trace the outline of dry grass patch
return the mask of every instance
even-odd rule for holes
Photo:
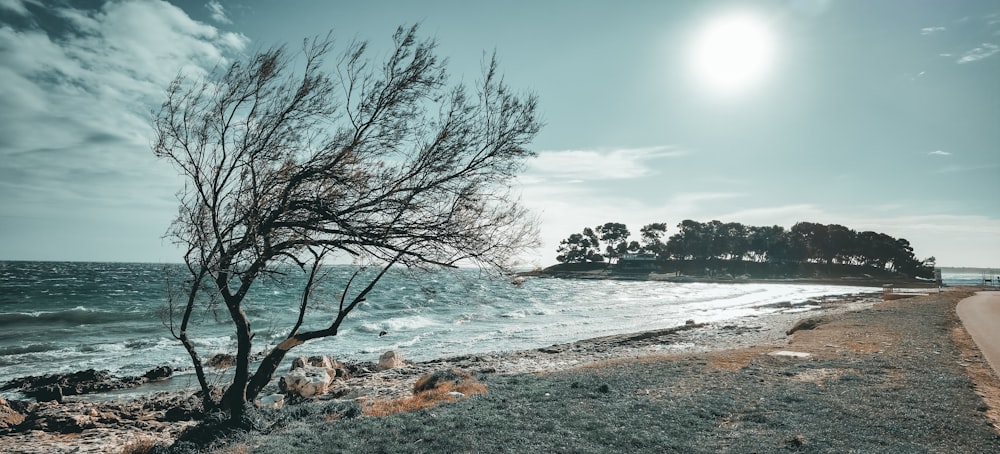
[[[362,406],[362,413],[367,416],[386,416],[394,414],[415,411],[433,407],[443,403],[451,402],[474,395],[487,393],[487,387],[467,373],[454,370],[441,372],[424,375],[415,383],[413,396],[396,399],[382,399],[365,402]]]
[[[123,454],[145,454],[151,452],[154,448],[164,446],[162,440],[148,437],[143,437],[128,442],[123,445],[120,452]]]

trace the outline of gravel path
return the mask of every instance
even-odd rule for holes
[[[966,329],[974,340],[996,373],[1000,374],[1000,292],[992,291],[984,291],[960,301],[957,306],[957,313]]]

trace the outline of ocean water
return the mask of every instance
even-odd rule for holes
[[[376,361],[383,352],[397,349],[406,359],[421,360],[476,353],[527,349],[594,337],[678,326],[690,318],[702,323],[726,320],[779,310],[771,305],[784,302],[807,307],[810,300],[821,296],[869,293],[880,289],[859,287],[787,284],[725,284],[579,280],[531,278],[518,287],[505,280],[492,280],[472,270],[416,271],[402,270],[388,273],[370,295],[345,321],[337,337],[315,340],[291,350],[290,356],[321,354],[358,361]],[[164,314],[171,284],[178,282],[181,265],[117,263],[43,262],[0,262],[0,384],[16,377],[97,368],[121,375],[138,375],[160,365],[191,369],[188,356],[166,327]],[[255,329],[255,352],[280,343],[295,320],[301,295],[302,277],[294,274],[260,282],[248,299],[245,307]],[[224,308],[200,306],[190,331],[204,359],[217,353],[235,352],[235,340]],[[332,322],[343,287],[354,268],[330,266],[324,285],[317,290],[303,329],[318,329]]]

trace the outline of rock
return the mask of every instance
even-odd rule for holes
[[[322,355],[320,356],[311,356],[309,357],[301,356],[293,360],[290,371],[307,366],[318,367],[327,369],[331,375],[331,378],[338,378],[347,379],[350,375],[348,367],[336,360],[328,356]]]
[[[451,369],[441,370],[425,375],[418,379],[415,384],[413,390],[413,394],[417,394],[424,391],[432,390],[440,386],[444,383],[449,382],[453,383],[457,385],[467,381],[475,381],[475,378],[467,372],[453,368],[452,367]]]
[[[694,319],[688,319],[687,321],[686,319],[685,325],[689,326],[691,325],[695,325],[696,323]]]
[[[281,378],[279,382],[279,388],[284,392],[297,395],[306,398],[317,396],[327,392],[333,380],[334,376],[329,372],[331,369],[307,365],[293,370]]]
[[[281,394],[272,394],[259,398],[256,403],[258,407],[279,409],[283,407],[285,395]]]
[[[790,329],[786,331],[786,335],[790,335],[800,330],[810,330],[814,329],[822,323],[822,320],[814,318],[808,318],[800,320]]]
[[[24,393],[30,397],[34,397],[39,402],[46,402],[53,401],[60,403],[63,401],[64,397],[61,386],[54,384],[45,386],[32,390],[24,390]]]
[[[146,372],[143,376],[147,381],[158,381],[166,379],[171,377],[173,373],[173,369],[169,366],[160,366]]]
[[[137,387],[144,381],[141,377],[118,377],[111,375],[109,371],[91,369],[67,374],[52,374],[40,376],[31,376],[12,380],[5,384],[3,389],[16,389],[38,401],[53,401],[61,402],[64,396],[85,394]]]
[[[10,403],[4,398],[0,397],[0,433],[13,430],[25,420],[25,415],[20,412],[16,409],[12,407]]]
[[[400,354],[394,351],[388,351],[381,356],[378,363],[377,370],[385,370],[397,368],[404,366],[403,358]]]
[[[205,364],[206,366],[216,368],[227,368],[235,366],[236,362],[236,356],[231,354],[225,353],[219,353],[212,356]]]

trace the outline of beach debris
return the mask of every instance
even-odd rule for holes
[[[381,355],[377,367],[378,371],[393,369],[401,367],[405,365],[401,354],[395,351],[390,350]]]
[[[795,323],[795,325],[787,331],[786,330],[786,335],[791,335],[797,331],[802,330],[810,330],[814,329],[824,322],[823,320],[818,318],[805,318],[807,319],[802,319]]]
[[[810,353],[802,352],[790,351],[786,351],[775,351],[767,354],[773,356],[789,357],[798,358],[806,358],[812,356]]]

